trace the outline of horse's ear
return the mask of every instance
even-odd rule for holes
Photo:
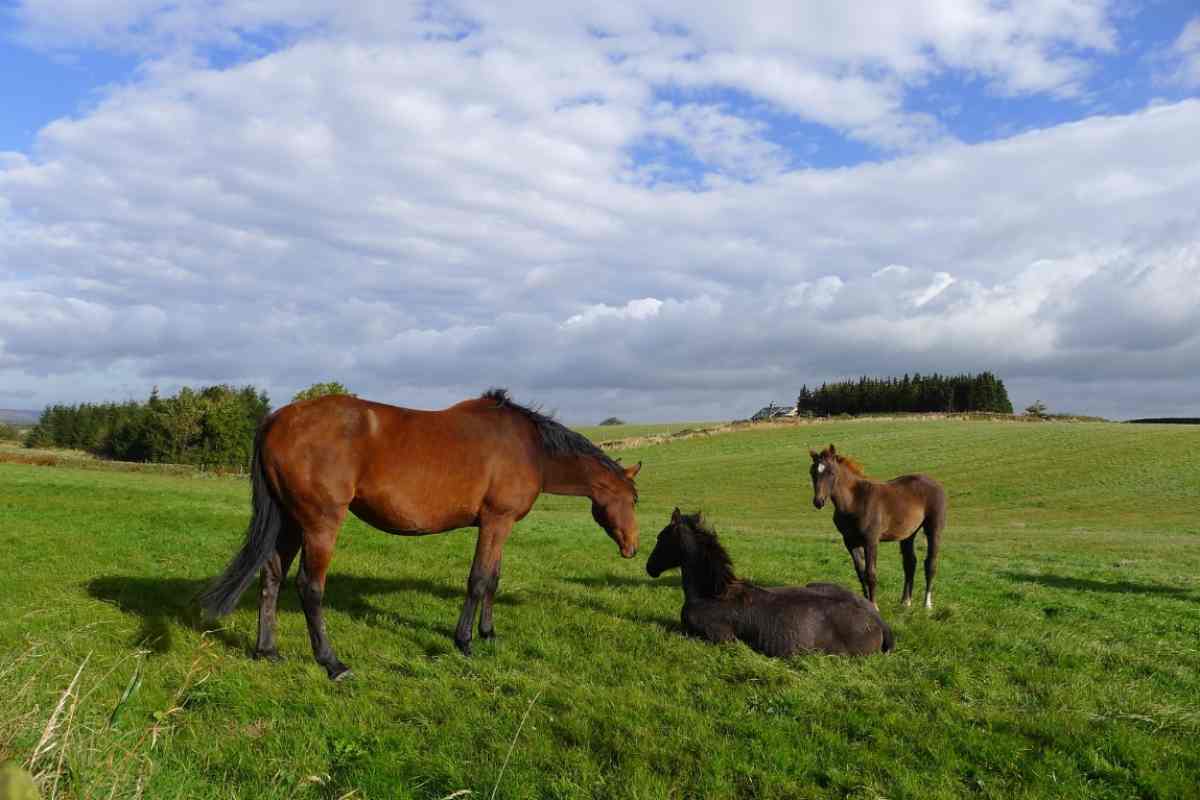
[[[681,513],[679,508],[675,506],[671,519],[671,524],[679,524],[681,520]]]
[[[631,480],[635,478],[640,471],[643,462],[639,461],[638,463],[631,467],[624,468],[624,473],[627,478]]]

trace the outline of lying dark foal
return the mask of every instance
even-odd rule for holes
[[[895,646],[892,632],[869,602],[841,586],[815,582],[804,587],[763,588],[735,577],[730,558],[700,514],[684,515],[676,508],[668,525],[660,533],[646,568],[650,577],[657,577],[665,570],[680,567],[685,598],[681,616],[685,632],[711,642],[742,641],[755,650],[769,656],[789,656],[807,651],[859,655],[890,651]]]

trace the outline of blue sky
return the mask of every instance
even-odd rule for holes
[[[1200,387],[1180,365],[1200,366],[1197,218],[1193,134],[1200,83],[1200,9],[1195,3],[1092,0],[963,0],[950,15],[932,0],[893,7],[864,2],[758,2],[741,9],[660,0],[632,5],[571,2],[335,3],[114,0],[101,12],[84,0],[26,0],[0,5],[0,406],[142,396],[151,387],[226,381],[258,382],[279,398],[312,381],[338,379],[382,400],[432,407],[496,383],[583,420],[615,413],[634,419],[735,416],[822,380],[892,371],[991,369],[1005,377],[1018,402],[1045,399],[1052,408],[1113,415],[1200,413]]]

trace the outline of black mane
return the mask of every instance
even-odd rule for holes
[[[692,555],[689,566],[695,568],[701,578],[701,589],[708,597],[721,597],[731,584],[740,582],[733,569],[730,557],[719,541],[717,534],[703,519],[702,514],[698,512],[696,514],[682,515],[680,536],[691,536],[693,548],[684,547],[685,552],[691,551]]]
[[[532,422],[537,430],[544,450],[548,455],[573,455],[591,457],[612,472],[627,480],[623,467],[583,435],[566,427],[539,409],[532,408],[521,405],[512,400],[507,390],[502,388],[491,388],[480,397],[496,402],[497,407],[509,408],[522,414]]]

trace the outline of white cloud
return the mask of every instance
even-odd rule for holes
[[[592,305],[566,319],[561,326],[565,328],[589,325],[603,318],[609,318],[617,320],[645,320],[658,316],[660,310],[663,305],[663,301],[650,297],[631,300],[623,306],[615,307],[603,304]]]
[[[46,126],[30,154],[0,154],[0,384],[9,392],[36,388],[40,400],[94,398],[183,382],[254,381],[270,387],[277,401],[316,379],[337,379],[381,400],[435,406],[499,382],[586,419],[601,411],[696,418],[741,415],[765,395],[786,401],[801,382],[866,373],[993,368],[1018,385],[1041,379],[1113,385],[1122,379],[1169,382],[1200,368],[1196,291],[1200,246],[1200,165],[1193,156],[1200,102],[1173,103],[1125,116],[1099,117],[973,147],[953,142],[904,106],[909,88],[950,67],[978,74],[999,92],[1073,91],[1083,76],[1079,52],[1114,46],[1103,3],[933,3],[896,11],[886,4],[831,6],[780,4],[753,14],[711,6],[555,6],[542,26],[531,23],[532,6],[461,6],[418,19],[372,6],[311,6],[304,16],[322,32],[221,70],[187,58],[162,61],[82,115]],[[43,38],[160,49],[286,19],[286,4],[210,4],[219,23],[189,21],[196,8],[184,1],[161,13],[133,3],[94,25],[82,5],[65,6],[53,21],[39,2],[25,6],[32,31]],[[770,109],[916,150],[893,160],[838,169],[788,168],[754,108],[706,93],[662,101],[659,83],[738,90]],[[638,179],[630,149],[653,136],[680,142],[712,171],[702,190]],[[465,41],[414,36],[423,27],[459,28],[474,20]],[[1131,389],[1130,409],[1151,401]]]
[[[1200,16],[1195,16],[1184,27],[1165,56],[1173,66],[1169,76],[1170,80],[1191,88],[1200,87]]]

